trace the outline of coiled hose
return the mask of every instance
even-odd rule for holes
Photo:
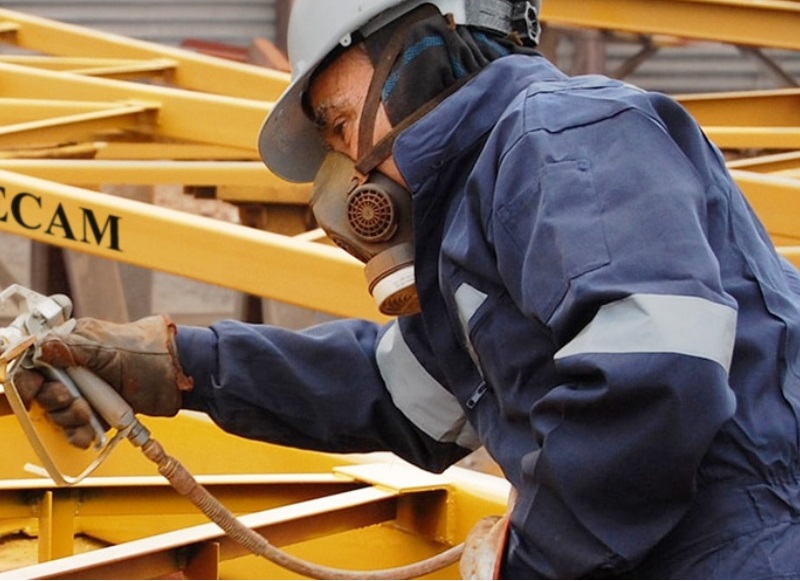
[[[426,575],[458,562],[463,552],[464,544],[460,544],[428,559],[405,566],[369,571],[347,570],[317,565],[291,555],[273,546],[262,536],[242,523],[197,481],[179,461],[168,455],[156,440],[149,438],[141,447],[145,456],[157,465],[158,470],[170,483],[176,491],[187,498],[234,540],[249,551],[291,571],[310,578],[321,579],[412,579]]]

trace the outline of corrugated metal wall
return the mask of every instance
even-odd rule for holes
[[[660,46],[656,54],[646,59],[631,73],[624,77],[628,81],[643,88],[674,94],[713,91],[730,91],[779,88],[787,86],[787,80],[776,74],[757,55],[730,45],[697,41],[676,42]],[[599,37],[597,32],[579,32],[572,34],[562,32],[558,34],[558,43],[555,53],[559,66],[571,73],[585,72],[586,58],[582,51],[591,51],[586,42]],[[599,50],[606,55],[604,73],[613,74],[642,48],[641,44],[609,40]],[[775,64],[796,84],[800,79],[800,52],[762,48],[761,53]],[[597,65],[589,67],[589,72],[600,72]],[[600,62],[595,54],[588,62]]]
[[[787,87],[787,82],[773,72],[752,53],[742,52],[734,46],[696,42],[682,47],[663,48],[653,57],[644,62],[635,72],[626,77],[628,81],[641,87],[673,94],[713,91],[730,91],[772,89]],[[797,82],[800,78],[800,53],[782,50],[762,49],[763,55],[769,58]],[[623,46],[612,47],[607,50],[609,73],[633,53],[632,48]]]
[[[220,42],[247,47],[254,37],[264,37],[281,44],[276,5],[287,5],[286,0],[0,0],[0,6],[136,38],[177,46],[186,38]],[[744,55],[734,47],[708,43],[693,42],[681,47],[665,47],[641,65],[627,80],[642,87],[672,93],[759,89],[783,86],[780,81],[752,56]],[[606,46],[607,64],[606,72],[610,73],[639,49],[636,45],[611,43]],[[800,53],[765,49],[764,53],[773,58],[796,79],[800,79]],[[568,71],[575,48],[567,41],[560,43],[557,61]]]
[[[248,46],[252,38],[261,37],[276,40],[276,0],[1,0],[1,7],[122,35],[170,45],[178,45],[187,37],[244,46]]]

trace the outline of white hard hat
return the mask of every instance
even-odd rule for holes
[[[337,46],[346,48],[357,40],[365,38],[402,15],[424,4],[433,4],[444,14],[452,14],[456,24],[468,24],[509,31],[513,0],[294,0],[288,28],[288,54],[291,65],[291,83],[278,100],[262,126],[258,140],[259,154],[267,167],[282,178],[296,182],[312,181],[327,151],[325,144],[316,127],[303,111],[302,97],[316,68]],[[541,0],[530,2],[538,10]]]

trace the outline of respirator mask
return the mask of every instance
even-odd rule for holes
[[[414,268],[414,250],[410,192],[402,186],[379,171],[374,170],[365,176],[358,171],[354,162],[342,153],[330,152],[326,157],[316,176],[310,205],[317,222],[334,243],[364,263],[369,292],[374,298],[381,313],[392,316],[410,315],[419,312],[420,308],[415,285]]]

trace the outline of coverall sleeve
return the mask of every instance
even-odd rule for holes
[[[422,429],[397,406],[383,378],[375,355],[381,341],[397,324],[393,323],[384,328],[370,322],[355,320],[338,320],[297,332],[268,325],[247,324],[235,321],[221,321],[208,328],[180,326],[177,338],[179,357],[185,372],[194,379],[194,388],[184,396],[183,408],[206,412],[223,430],[245,437],[298,448],[341,453],[391,451],[419,466],[434,471],[440,471],[470,452],[449,438],[434,438]]]
[[[591,123],[546,127],[523,134],[501,162],[496,187],[493,234],[501,274],[515,302],[529,316],[545,324],[551,334],[560,383],[530,407],[530,428],[539,448],[522,458],[523,490],[512,521],[511,562],[547,578],[575,578],[624,574],[640,562],[684,515],[695,493],[698,467],[722,424],[734,414],[736,400],[727,382],[736,326],[736,304],[722,288],[720,269],[709,240],[708,188],[719,187],[705,182],[665,124],[637,109],[628,109]],[[709,163],[720,163],[698,132],[685,141],[707,152]],[[533,181],[528,172],[534,163],[541,168]]]

